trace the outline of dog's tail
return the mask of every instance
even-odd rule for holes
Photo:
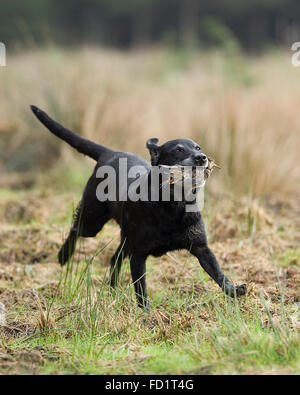
[[[65,128],[61,125],[49,117],[46,113],[35,106],[31,105],[31,109],[35,115],[40,121],[43,125],[47,127],[52,133],[61,139],[65,141],[79,152],[83,154],[88,156],[97,161],[102,153],[109,150],[109,149],[96,143],[86,139]]]

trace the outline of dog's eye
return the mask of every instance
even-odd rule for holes
[[[195,149],[199,151],[202,149],[198,146],[196,146]]]
[[[184,148],[182,147],[177,147],[176,151],[177,150],[179,152],[183,152],[184,150]]]

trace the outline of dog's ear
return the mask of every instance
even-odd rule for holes
[[[150,152],[151,160],[151,165],[154,166],[158,165],[158,160],[160,147],[157,145],[158,141],[158,139],[156,138],[152,138],[147,140],[146,146]]]

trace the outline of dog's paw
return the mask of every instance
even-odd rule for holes
[[[152,309],[150,304],[151,303],[147,302],[146,306],[143,307],[144,312],[147,313],[151,313]]]
[[[247,291],[247,285],[245,284],[243,284],[239,286],[231,286],[231,287],[226,289],[225,292],[228,296],[235,297],[235,296],[238,297],[245,295]]]
[[[68,257],[64,256],[66,255],[63,249],[64,248],[61,248],[58,253],[57,257],[59,262],[61,266],[64,266],[68,261]]]
[[[138,304],[138,307],[143,310],[144,313],[151,313],[152,311],[151,307],[149,302],[148,301],[145,305],[143,304]]]
[[[144,309],[144,313],[146,314],[150,314],[152,312],[152,308],[150,307],[146,307],[148,308]]]
[[[242,285],[236,287],[236,295],[239,296],[245,295],[247,291],[247,286],[246,284],[242,284]]]

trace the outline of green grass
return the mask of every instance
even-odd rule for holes
[[[0,264],[0,301],[6,304],[8,326],[15,329],[3,332],[0,338],[0,371],[5,373],[72,374],[245,374],[278,373],[296,374],[300,372],[299,330],[300,314],[297,293],[293,293],[297,284],[298,266],[294,261],[300,257],[297,248],[285,248],[285,244],[271,255],[266,247],[272,237],[281,237],[281,233],[273,234],[264,222],[264,212],[244,209],[244,202],[223,206],[224,216],[238,224],[234,239],[228,229],[228,238],[224,238],[223,227],[221,232],[222,242],[218,241],[220,230],[211,228],[212,248],[216,253],[224,270],[237,283],[247,281],[249,289],[247,296],[237,300],[226,297],[200,268],[198,262],[187,253],[176,253],[156,259],[150,257],[147,264],[147,280],[152,312],[148,314],[137,308],[127,259],[123,264],[119,287],[112,291],[108,284],[109,259],[118,243],[117,225],[111,224],[105,226],[98,241],[90,239],[79,244],[78,251],[86,252],[75,256],[73,261],[61,270],[56,263],[56,254],[63,235],[69,225],[77,195],[59,192],[57,197],[47,192],[39,193],[33,190],[26,193],[1,193],[0,216],[5,214],[8,203],[16,204],[15,213],[21,203],[25,207],[24,216],[9,219],[12,230],[0,232],[1,241],[7,243],[0,251],[0,257],[22,260],[4,266]],[[213,202],[206,205],[205,214],[211,224],[216,223],[215,212],[223,212]],[[27,254],[37,254],[45,250],[51,256],[33,265]],[[29,223],[31,204],[35,209],[35,214]],[[255,257],[263,258],[262,267],[255,262]],[[11,280],[3,278],[3,270],[12,276]],[[264,284],[259,290],[255,282],[264,280]],[[284,273],[292,268],[289,279]],[[291,241],[297,234],[291,229]],[[37,297],[31,292],[32,287],[36,292]],[[244,271],[251,271],[245,278]],[[19,253],[15,259],[14,251]]]
[[[154,311],[148,315],[136,308],[132,286],[122,286],[112,293],[107,284],[95,286],[91,269],[91,260],[80,264],[74,262],[62,272],[56,296],[48,299],[47,311],[49,315],[57,316],[57,311],[62,307],[66,312],[76,308],[74,313],[68,314],[53,327],[49,325],[24,339],[10,341],[8,345],[11,349],[42,349],[44,353],[44,363],[39,373],[82,374],[166,374],[235,373],[242,373],[254,367],[257,371],[284,367],[288,367],[291,372],[299,372],[300,363],[299,334],[290,328],[285,307],[280,311],[279,318],[275,323],[263,297],[254,301],[251,297],[241,300],[233,300],[221,294],[209,290],[198,298],[192,293],[180,295],[172,287],[153,296]],[[264,316],[267,323],[261,322]]]
[[[279,264],[280,266],[285,268],[291,266],[299,266],[300,264],[300,248],[295,248],[297,249],[288,249],[280,256],[279,260]]]

